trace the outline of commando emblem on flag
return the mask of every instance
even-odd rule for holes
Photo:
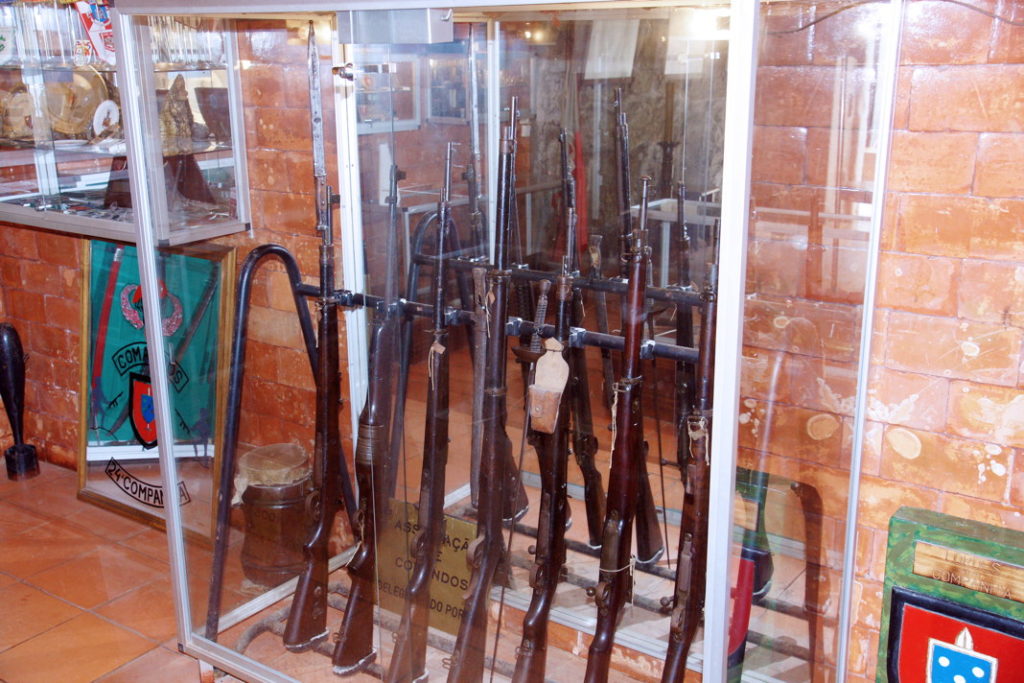
[[[135,436],[146,450],[155,447],[157,443],[157,436],[155,418],[155,410],[150,379],[148,376],[132,372],[129,379],[130,389],[130,423]]]

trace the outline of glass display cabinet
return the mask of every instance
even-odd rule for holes
[[[830,3],[665,2],[457,3],[439,7],[400,3],[301,4],[285,11],[262,0],[191,5],[186,18],[152,0],[121,0],[114,19],[125,81],[144,95],[125,104],[138,191],[147,210],[139,216],[139,265],[146,311],[161,310],[161,274],[176,256],[165,236],[221,205],[185,195],[192,162],[160,161],[189,154],[164,108],[208,86],[178,61],[202,65],[205,46],[166,26],[216,27],[238,90],[229,89],[232,144],[247,151],[228,172],[248,180],[250,233],[208,242],[236,247],[239,260],[220,462],[207,475],[217,510],[212,545],[183,535],[178,500],[166,501],[184,650],[246,679],[289,680],[345,675],[409,681],[421,674],[479,681],[486,671],[519,681],[580,676],[680,680],[686,667],[712,680],[819,680],[842,672],[851,585],[842,531],[853,525],[865,378],[861,369],[882,195],[877,184],[887,147],[888,15],[876,4],[853,15]],[[172,488],[183,473],[173,426],[182,401],[165,363],[152,362],[153,395],[164,488]],[[790,84],[806,96],[832,89],[810,120],[800,98],[776,98]],[[172,357],[163,336],[149,328],[150,359]],[[845,27],[844,39],[810,40],[810,27]],[[816,143],[780,154],[776,145],[794,139]],[[789,254],[802,268],[779,268],[775,253]],[[863,20],[874,32],[830,20]],[[160,55],[179,65],[165,74]]]
[[[16,1],[0,3],[0,150],[3,171],[0,180],[0,219],[77,234],[127,241],[135,240],[136,203],[128,172],[129,146],[122,111],[123,76],[117,73],[120,51],[116,48],[107,2]],[[147,38],[152,57],[146,60],[149,109],[146,120],[163,143],[147,160],[152,170],[146,176],[152,180],[156,169],[163,170],[160,227],[162,240],[179,243],[244,229],[248,207],[236,199],[246,194],[239,156],[245,146],[233,137],[241,127],[232,119],[231,90],[238,90],[227,64],[235,62],[219,25],[185,21],[161,25]]]

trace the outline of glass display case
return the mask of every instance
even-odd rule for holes
[[[0,217],[14,222],[114,238],[135,239],[131,202],[111,194],[109,189],[127,181],[123,160],[127,154],[120,116],[120,98],[108,8],[87,3],[59,4],[55,2],[7,2],[0,5],[0,30],[4,38],[0,52],[0,111],[3,115],[0,142],[3,176],[0,182]]]
[[[752,95],[773,76],[773,93],[782,92],[790,73],[756,70],[758,9],[753,3],[679,2],[456,3],[442,7],[351,3],[342,8],[309,2],[286,13],[268,3],[211,2],[181,18],[150,0],[122,0],[116,30],[143,93],[191,87],[148,67],[150,55],[194,49],[177,37],[155,51],[153,37],[167,23],[222,27],[239,81],[237,138],[244,143],[252,231],[230,239],[239,259],[221,461],[207,476],[217,509],[212,547],[182,534],[179,501],[167,501],[184,649],[246,679],[293,680],[338,674],[409,681],[421,674],[479,681],[487,670],[516,681],[579,676],[681,680],[686,667],[713,679],[808,680],[832,676],[845,634],[823,637],[849,609],[840,530],[854,518],[845,495],[855,483],[854,464],[819,477],[823,443],[851,461],[861,445],[842,435],[859,424],[856,334],[865,319],[880,195],[870,168],[886,145],[874,85],[885,69],[878,48],[848,46],[862,62],[843,61],[838,41],[815,64],[813,84],[831,83],[834,115],[772,131],[782,104]],[[151,210],[141,216],[139,263],[146,310],[160,310],[160,274],[176,253],[162,241],[162,203],[196,209],[164,164],[140,164]],[[164,487],[173,487],[184,472],[172,424],[182,402],[165,363],[150,365]],[[805,249],[813,272],[844,291],[842,312],[815,303],[818,289],[773,290],[788,270],[764,272],[772,249]],[[804,328],[822,333],[837,315],[847,322],[841,371],[850,393],[829,395],[829,341],[793,360],[759,355],[805,343]],[[166,156],[155,105],[148,96],[125,105],[146,155]],[[798,215],[782,204],[792,176],[774,174],[788,160],[829,204]],[[765,142],[794,137],[835,142],[805,178],[802,153],[781,157]],[[797,427],[785,421],[804,380],[824,389]],[[801,431],[799,463],[773,457],[772,440]],[[801,12],[784,31],[827,23],[833,3],[822,2],[820,20]],[[161,334],[148,329],[151,358],[170,358]],[[765,3],[765,16],[791,3]]]
[[[134,241],[137,204],[129,177],[129,146],[122,109],[123,76],[118,74],[119,52],[115,46],[108,2],[17,1],[0,3],[0,154],[3,170],[0,179],[0,218],[17,223],[124,241]],[[235,170],[241,166],[236,157],[244,147],[231,137],[240,127],[232,122],[230,97],[233,79],[226,65],[230,56],[219,26],[186,21],[159,25],[151,42],[149,90],[154,130],[160,130],[161,149],[147,160],[155,169],[164,169],[165,199],[156,209],[165,213],[158,224],[162,239],[177,244],[245,228],[247,205],[237,203],[238,188],[246,186]],[[166,46],[171,43],[182,46],[172,51]]]
[[[249,213],[245,151],[246,145],[241,118],[241,93],[237,72],[242,69],[233,40],[233,34],[225,20],[183,16],[163,17],[134,23],[131,44],[121,47],[121,78],[142,93],[142,105],[133,126],[137,147],[130,160],[146,172],[136,174],[137,181],[147,183],[143,201],[147,206],[147,218],[140,219],[159,241],[174,244],[196,241],[245,229]]]

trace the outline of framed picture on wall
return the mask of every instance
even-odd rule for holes
[[[79,463],[80,497],[151,522],[162,523],[165,497],[159,467],[146,329],[152,323],[143,312],[137,253],[134,246],[97,240],[88,243],[85,261],[88,265],[84,296],[81,414],[83,440]],[[224,398],[228,348],[222,340],[228,339],[234,261],[231,248],[185,247],[165,253],[161,261],[161,318],[158,323],[169,348],[168,366],[175,440],[173,447],[179,478],[177,490],[187,528],[205,537],[210,534],[212,509],[210,481],[219,448],[221,404]]]

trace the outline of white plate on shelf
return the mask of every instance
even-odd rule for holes
[[[105,134],[109,135],[119,122],[120,116],[120,111],[116,102],[108,99],[101,102],[97,107],[93,115],[93,119],[92,123],[94,136],[99,137]]]
[[[54,140],[53,143],[54,147],[58,149],[65,148],[75,148],[83,146],[87,144],[87,140],[73,139],[62,139],[60,140]]]

